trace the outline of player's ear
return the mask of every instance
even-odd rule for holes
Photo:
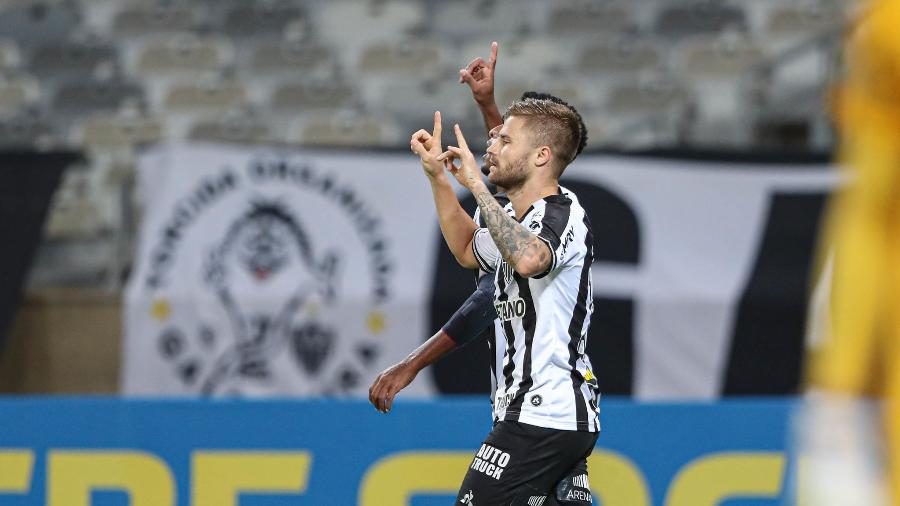
[[[546,167],[551,164],[553,159],[553,155],[552,151],[549,146],[544,146],[537,148],[535,155],[535,165],[539,167]]]

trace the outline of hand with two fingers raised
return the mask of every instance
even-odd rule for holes
[[[410,140],[410,149],[420,157],[423,169],[426,175],[431,179],[439,178],[444,176],[444,170],[443,163],[436,158],[442,153],[441,134],[442,129],[441,122],[441,115],[439,111],[434,112],[434,124],[432,133],[422,129],[414,133]]]
[[[474,193],[476,188],[480,185],[484,185],[480,168],[474,156],[470,150],[458,124],[455,124],[454,130],[459,146],[448,146],[446,150],[437,157],[437,160],[443,163],[445,169],[451,173],[461,185],[465,187]],[[459,167],[454,163],[459,160]]]

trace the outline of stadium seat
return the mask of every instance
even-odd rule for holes
[[[375,43],[364,50],[360,58],[358,68],[361,73],[387,75],[400,80],[404,76],[414,77],[420,79],[433,76],[443,68],[442,64],[446,63],[446,48],[436,41],[427,39],[407,39],[405,40]]]
[[[842,6],[834,2],[813,2],[805,1],[778,6],[772,9],[767,24],[768,35],[787,38],[802,38],[826,30],[839,28],[843,25],[845,17]]]
[[[96,237],[110,228],[109,220],[104,220],[101,205],[102,199],[96,190],[97,184],[96,174],[89,170],[70,170],[65,175],[60,187],[54,197],[47,220],[46,233],[48,238],[54,240],[76,240]]]
[[[703,1],[668,6],[661,9],[655,24],[654,32],[662,36],[676,38],[718,33],[728,30],[736,30],[747,31],[748,25],[744,12],[740,7],[724,2]]]
[[[54,139],[56,133],[49,119],[40,111],[31,109],[20,112],[12,117],[0,118],[0,147],[8,148],[13,147],[31,147],[42,144],[46,141]]]
[[[474,108],[469,88],[451,79],[436,79],[427,81],[411,81],[398,82],[385,88],[376,102],[380,109],[395,117],[402,119],[419,118],[431,119],[435,111],[440,111],[449,122],[464,115],[468,109]]]
[[[9,117],[14,116],[36,102],[40,95],[40,89],[37,81],[31,77],[25,76],[3,76],[0,80],[0,117]]]
[[[36,45],[66,40],[80,24],[81,18],[76,2],[69,0],[61,1],[35,1],[11,3],[3,2],[8,6],[0,11],[0,38],[14,40],[21,47],[32,47]]]
[[[555,3],[547,18],[546,34],[556,37],[594,35],[600,35],[628,31],[634,28],[634,22],[631,9],[627,8],[627,4],[615,2],[576,1]]]
[[[288,139],[289,142],[310,146],[332,146],[355,147],[393,145],[399,140],[398,129],[391,121],[366,115],[355,111],[344,111],[337,114],[317,115],[308,119],[297,120]]]
[[[681,50],[683,56],[678,67],[683,73],[685,77],[697,76],[704,77],[719,77],[737,79],[742,71],[753,65],[762,61],[765,55],[763,49],[750,40],[740,36],[696,40],[685,45]]]
[[[4,40],[0,40],[0,70],[13,69],[17,68],[20,66],[22,59],[22,55],[18,46],[13,40],[7,39]]]
[[[91,79],[90,80],[76,79],[62,84],[53,98],[52,103],[54,110],[63,114],[77,116],[93,112],[114,111],[128,103],[142,103],[144,99],[144,93],[142,88],[139,84],[118,78],[105,80]]]
[[[232,37],[280,37],[287,26],[294,24],[304,24],[308,21],[304,12],[296,3],[284,2],[243,2],[227,8],[223,29],[226,34]]]
[[[211,81],[202,83],[185,83],[173,85],[166,93],[164,101],[164,107],[173,112],[212,111],[230,110],[245,103],[248,97],[247,89],[243,84],[230,81]]]
[[[262,42],[253,49],[251,57],[251,68],[254,74],[265,74],[269,75],[286,74],[305,77],[319,71],[330,72],[335,63],[331,52],[328,47],[322,44],[300,40],[282,40],[271,42]]]
[[[218,120],[201,120],[190,127],[188,138],[192,140],[233,143],[273,143],[272,131],[269,126],[254,118],[242,118],[226,117]]]
[[[278,86],[272,96],[270,106],[276,114],[282,111],[295,112],[312,109],[343,109],[355,107],[358,101],[357,95],[353,86],[347,83],[332,81],[317,81],[286,83]]]
[[[433,32],[460,39],[468,39],[474,37],[483,37],[488,34],[495,39],[506,39],[517,34],[529,32],[529,9],[521,8],[522,1],[510,0],[462,0],[449,2],[436,2],[433,20]],[[454,20],[467,20],[464,22],[458,22]]]
[[[77,40],[70,40],[46,43],[37,47],[32,54],[29,64],[29,71],[43,79],[51,79],[55,80],[80,77],[85,78],[90,77],[100,65],[110,65],[114,67],[118,65],[118,56],[116,47],[111,42],[93,38]]]
[[[186,73],[193,74],[206,71],[216,71],[230,63],[233,57],[233,50],[230,44],[221,38],[209,37],[199,37],[188,34],[182,34],[177,36],[156,40],[147,44],[139,53],[138,62],[138,71],[142,74],[171,74]]]
[[[423,2],[408,0],[347,0],[326,2],[318,6],[318,10],[314,15],[313,21],[317,29],[317,36],[336,45],[360,46],[372,41],[401,37],[422,26],[425,21],[425,6]]]
[[[656,46],[651,41],[644,39],[636,39],[630,38],[607,39],[593,43],[584,48],[578,56],[577,71],[587,74],[597,74],[603,77],[613,77],[617,74],[629,74],[658,70],[663,64],[663,58]]]
[[[196,22],[196,13],[189,3],[152,2],[152,3],[128,6],[115,14],[112,24],[112,32],[118,37],[125,37],[174,32],[185,32],[191,30]]]
[[[89,146],[114,148],[119,147],[132,147],[155,142],[161,140],[163,136],[163,125],[160,120],[136,114],[116,114],[96,116],[87,120],[80,126],[80,141]]]
[[[623,82],[611,89],[607,100],[606,111],[613,114],[645,114],[665,111],[684,104],[688,98],[687,92],[675,82],[670,80],[663,79],[658,80],[631,82]]]

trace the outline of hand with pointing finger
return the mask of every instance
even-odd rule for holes
[[[442,129],[441,122],[441,115],[439,111],[434,112],[434,125],[431,133],[423,129],[416,132],[412,135],[410,142],[411,150],[420,157],[423,169],[427,176],[431,179],[439,178],[444,176],[444,171],[443,163],[436,158],[442,153],[441,134]]]
[[[479,186],[484,186],[480,169],[476,161],[474,156],[468,147],[462,132],[458,124],[455,124],[454,130],[459,146],[448,146],[446,151],[440,154],[436,159],[444,164],[444,168],[452,174],[460,184],[474,193]],[[460,162],[459,166],[454,165],[456,160]]]
[[[494,73],[496,65],[498,49],[498,42],[492,42],[490,55],[487,61],[480,57],[475,58],[467,67],[459,71],[460,77],[458,82],[467,84],[470,88],[476,102],[483,107],[494,105]]]

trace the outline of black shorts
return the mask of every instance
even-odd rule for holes
[[[496,424],[477,452],[464,479],[457,497],[456,505],[491,506],[515,506],[592,505],[591,496],[587,481],[586,458],[590,455],[599,435],[595,432],[557,430],[534,426],[518,422],[502,421]]]

